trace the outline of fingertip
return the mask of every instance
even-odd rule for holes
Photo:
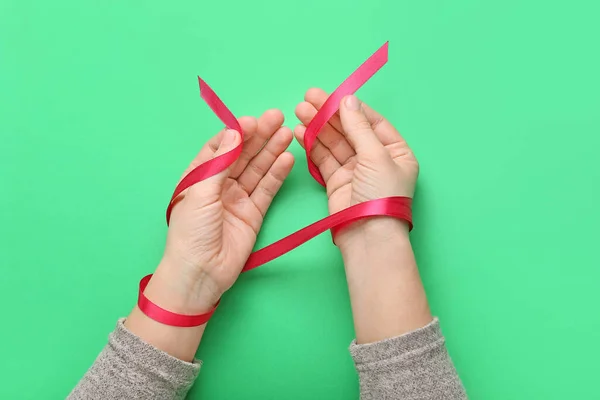
[[[239,132],[235,130],[231,129],[224,130],[219,144],[217,149],[212,157],[214,158],[223,154],[231,150],[240,144],[241,140],[241,136]]]
[[[288,127],[286,126],[282,126],[279,130],[277,134],[281,137],[282,141],[286,142],[288,144],[292,142],[293,136],[292,130]]]
[[[291,152],[287,151],[284,151],[280,156],[280,157],[286,165],[293,165],[295,161],[295,157],[294,156]]]
[[[305,125],[301,124],[298,124],[294,129],[294,134],[296,137],[300,136],[304,136],[306,129]]]
[[[316,108],[310,103],[305,101],[298,104],[295,111],[296,115],[300,121],[306,124],[310,122],[317,112]]]
[[[314,105],[318,105],[320,106],[323,102],[324,103],[328,96],[328,94],[322,89],[313,87],[313,88],[308,89],[304,97],[305,101],[306,101]]]
[[[274,108],[275,109],[270,109],[266,111],[263,113],[263,117],[275,121],[280,125],[283,124],[284,120],[284,115],[282,111]]]
[[[291,171],[295,162],[295,159],[292,153],[288,152],[284,152],[279,156],[274,165],[274,169],[275,174],[279,175],[283,180],[287,177]]]
[[[294,128],[293,134],[294,132],[294,136],[301,146],[304,147],[304,136],[306,129],[305,125],[299,124]]]
[[[257,118],[250,116],[243,116],[238,119],[238,121],[245,135],[251,136],[252,135],[256,132],[258,125],[258,123]]]
[[[243,116],[237,119],[239,121],[241,125],[242,123],[246,125],[256,124],[257,122],[257,118],[252,116]]]
[[[287,148],[291,143],[293,141],[294,135],[291,129],[287,126],[283,126],[278,129],[270,140],[274,142],[279,150],[281,152]]]
[[[232,129],[227,129],[224,137],[222,140],[222,145],[224,145],[229,148],[232,148],[236,146],[240,143],[241,139],[241,133],[236,130]]]
[[[346,95],[348,96],[344,96],[340,103],[340,109],[345,109],[351,111],[359,111],[361,108],[361,103],[359,99],[354,95]]]
[[[307,108],[307,106],[310,106],[310,103],[304,101],[299,103],[298,103],[295,108],[295,114],[299,119],[300,117],[300,116],[304,114],[304,112]]]

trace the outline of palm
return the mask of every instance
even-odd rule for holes
[[[235,179],[228,178],[223,191],[221,204],[222,222],[221,220],[222,232],[216,230],[208,236],[217,240],[220,232],[221,242],[213,248],[220,251],[215,256],[220,262],[216,264],[221,266],[222,272],[217,276],[222,279],[224,286],[230,281],[234,281],[253,249],[263,218],[260,210],[247,193],[238,183]],[[227,266],[236,266],[236,268],[227,268]]]
[[[379,114],[367,106],[362,105],[371,128],[385,148],[380,154],[367,153],[358,155],[347,139],[338,112],[334,115],[321,131],[311,151],[311,158],[318,167],[326,183],[329,200],[329,213],[338,212],[352,205],[372,199],[390,196],[405,196],[412,197],[418,173],[418,163],[408,145],[393,126]],[[294,133],[300,144],[304,145],[304,133],[307,126],[328,98],[328,94],[319,89],[309,89],[305,96],[305,100],[296,107],[296,115],[303,124],[297,126]]]
[[[252,118],[241,118],[240,122],[245,135],[242,153],[236,162],[226,170],[191,187],[183,193],[172,213],[168,238],[167,253],[175,254],[187,264],[191,264],[217,284],[220,291],[225,291],[235,282],[253,248],[264,216],[270,204],[293,165],[293,155],[284,152],[293,138],[289,128],[282,127],[283,117],[280,111],[270,110],[257,120]],[[185,173],[218,155],[233,149],[239,142],[233,143],[226,149],[222,141],[223,131],[206,144]]]
[[[407,144],[398,137],[398,141],[384,147],[391,162],[386,163],[379,160],[360,159],[360,157],[352,157],[332,174],[327,181],[327,189],[329,201],[329,209],[330,213],[338,212],[353,205],[372,199],[390,196],[405,196],[412,197],[413,193],[410,188],[414,186],[414,182],[418,173],[418,163]],[[392,182],[379,182],[385,174],[386,169],[398,178],[403,178],[398,181],[408,183],[399,187]],[[387,190],[381,188],[389,188]]]

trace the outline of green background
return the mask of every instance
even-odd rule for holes
[[[440,317],[450,353],[472,399],[599,399],[600,320],[599,197],[600,193],[600,4],[596,1],[305,0],[219,1],[0,1],[0,305],[0,399],[64,398],[97,356],[119,316],[126,316],[135,301],[138,279],[153,270],[162,253],[166,228],[163,213],[177,178],[204,142],[222,126],[198,95],[196,74],[203,76],[237,115],[258,115],[267,108],[282,108],[291,127],[297,123],[293,110],[307,88],[316,85],[330,91],[385,41],[390,40],[390,61],[359,93],[402,131],[420,159],[422,170],[415,205],[414,245],[432,309]],[[190,398],[213,399],[357,399],[358,382],[347,348],[354,335],[342,261],[328,234],[321,237],[243,277],[227,295],[208,329],[198,354],[205,365]],[[309,176],[300,146],[292,144],[298,162],[268,216],[258,242],[259,247],[327,215],[325,193]]]

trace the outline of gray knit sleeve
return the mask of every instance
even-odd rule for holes
[[[192,363],[185,362],[169,355],[145,342],[125,328],[122,319],[118,321],[116,329],[109,335],[109,341],[94,363],[68,397],[67,400],[118,399],[162,399],[175,400],[184,399],[199,372],[200,362],[196,360]]]
[[[357,344],[354,340],[350,346],[350,352],[354,360],[360,383],[361,400],[379,399],[377,400],[394,399],[412,400],[439,399],[463,400],[467,398],[466,393],[445,346],[445,340],[441,332],[437,318],[424,327],[400,336],[369,344]]]

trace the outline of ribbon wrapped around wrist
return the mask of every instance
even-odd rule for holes
[[[156,321],[167,325],[181,327],[191,327],[203,325],[209,320],[215,311],[219,303],[218,301],[211,309],[211,310],[203,314],[193,315],[180,314],[169,311],[152,302],[145,296],[144,291],[150,281],[152,274],[150,274],[142,278],[139,284],[138,307],[145,315]]]
[[[242,272],[256,268],[290,251],[327,230],[335,232],[344,226],[361,219],[376,216],[387,216],[405,220],[412,230],[411,199],[406,197],[388,197],[368,201],[352,206],[318,221],[276,242],[252,253],[246,263]],[[310,157],[311,150],[322,128],[337,111],[343,97],[353,94],[388,61],[388,43],[386,42],[342,83],[328,98],[306,128],[304,139],[309,172],[317,182],[325,187],[325,183],[317,167]],[[222,171],[235,162],[242,152],[243,137],[240,144],[233,149],[200,165],[186,175],[176,187],[167,208],[166,217],[168,222],[177,197],[189,187]],[[140,297],[143,301],[138,300],[138,307],[151,318],[168,325],[179,326],[194,326],[203,324],[213,315],[214,307],[209,313],[197,316],[184,316],[163,309],[149,301],[143,294],[143,288],[140,281]],[[201,97],[228,129],[233,129],[243,135],[242,129],[237,119],[216,94],[202,79],[198,77]]]

